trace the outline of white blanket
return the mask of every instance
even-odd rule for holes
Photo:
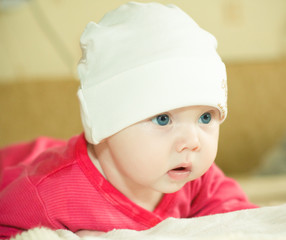
[[[286,240],[286,204],[284,205],[239,211],[228,213],[189,219],[179,219],[169,218],[159,224],[153,228],[144,231],[124,230],[114,230],[100,236],[88,236],[81,238],[69,231],[63,230],[52,231],[45,229],[34,229],[19,236],[15,239],[20,240],[34,239],[41,240],[62,240],[66,239],[73,240],[154,240],[190,240],[245,240]],[[54,235],[48,237],[49,233]],[[35,233],[37,237],[33,235]]]

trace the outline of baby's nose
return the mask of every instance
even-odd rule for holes
[[[197,130],[195,126],[186,126],[188,127],[184,127],[180,130],[180,134],[178,136],[176,143],[176,151],[179,152],[184,151],[182,150],[199,151],[200,149],[200,141],[198,129]]]

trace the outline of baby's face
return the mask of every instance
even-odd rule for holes
[[[194,106],[173,110],[153,117],[135,124],[106,139],[101,146],[101,152],[98,156],[100,164],[106,178],[116,187],[124,193],[124,189],[131,191],[141,192],[155,191],[163,193],[171,193],[180,189],[184,184],[201,176],[206,172],[213,162],[216,156],[218,143],[219,129],[219,112],[216,108],[205,106]]]

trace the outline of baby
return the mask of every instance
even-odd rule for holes
[[[1,150],[5,167],[0,186],[0,232],[2,238],[7,238],[22,231],[36,227],[43,226],[53,229],[68,229],[79,234],[83,230],[106,232],[115,229],[127,229],[144,230],[152,227],[168,217],[188,218],[257,207],[248,201],[245,195],[235,181],[225,176],[214,163],[218,146],[219,128],[227,114],[227,90],[225,66],[216,52],[216,40],[211,34],[203,30],[185,13],[174,5],[162,5],[158,3],[140,3],[130,2],[105,15],[99,23],[89,22],[81,38],[81,44],[83,55],[78,67],[81,85],[78,91],[84,133],[71,139],[67,142],[44,138],[40,138],[31,143],[12,146]]]

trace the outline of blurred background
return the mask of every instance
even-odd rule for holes
[[[227,66],[229,93],[229,116],[222,126],[217,163],[228,175],[236,176],[254,200],[259,194],[259,201],[265,204],[265,197],[275,195],[277,200],[286,201],[286,119],[286,0],[180,0],[166,1],[160,0],[163,4],[174,3],[190,14],[199,25],[214,35],[218,41],[218,51]],[[105,13],[126,2],[122,0],[16,0],[0,0],[0,143],[0,147],[18,142],[27,141],[42,135],[66,139],[82,131],[76,94],[79,83],[78,81],[76,67],[81,55],[79,44],[80,36],[89,20],[98,22]],[[269,177],[275,176],[273,182],[265,180]],[[251,176],[252,182],[246,177],[240,178],[240,176]],[[260,195],[267,189],[269,194]],[[263,180],[257,177],[252,176],[264,176]],[[281,189],[273,193],[274,189]]]

